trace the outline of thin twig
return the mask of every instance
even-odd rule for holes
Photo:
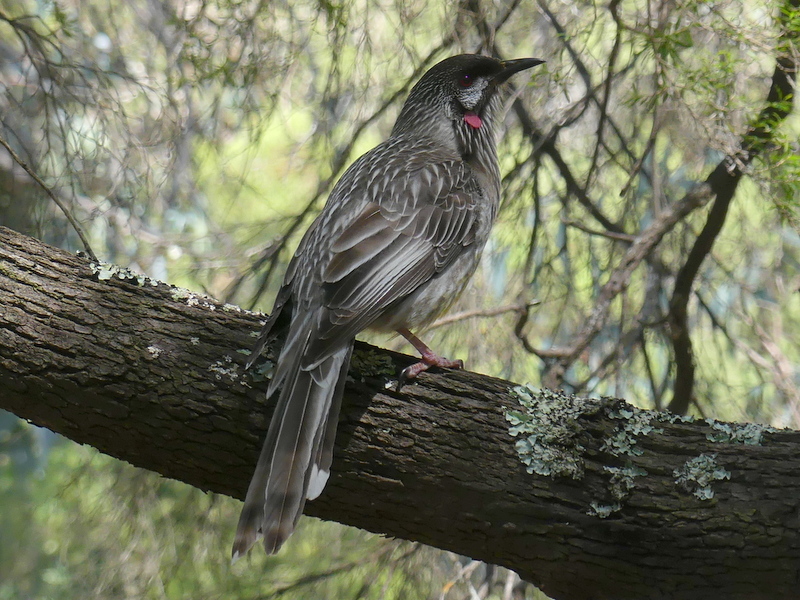
[[[428,327],[429,331],[436,328],[456,322],[473,318],[488,318],[497,316],[505,313],[512,312],[522,313],[532,307],[541,303],[537,300],[498,307],[493,309],[477,309],[458,313],[441,318]]]
[[[72,216],[67,207],[44,182],[28,164],[18,155],[4,138],[0,135],[0,143],[9,153],[13,161],[17,163],[44,191],[58,207],[63,213],[79,237],[90,260],[97,262],[98,260],[90,245],[90,244],[83,231],[76,219]]]
[[[604,237],[612,240],[625,242],[630,244],[634,242],[637,236],[609,231],[603,231],[590,228],[574,220],[563,218],[561,220],[566,226],[570,226],[580,230],[591,235]]]

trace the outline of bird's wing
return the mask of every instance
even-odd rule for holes
[[[316,325],[317,340],[310,344],[304,362],[304,369],[327,357],[329,349],[335,349],[367,327],[387,309],[449,266],[475,240],[479,221],[476,204],[485,201],[469,167],[457,160],[435,160],[435,156],[420,156],[418,152],[412,159],[395,155],[395,168],[383,166],[381,173],[373,174],[370,184],[363,188],[368,200],[359,211],[328,243],[330,257],[321,272],[322,297]]]

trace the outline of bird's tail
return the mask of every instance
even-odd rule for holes
[[[281,356],[279,370],[272,383],[284,382],[256,469],[250,484],[239,521],[232,552],[233,561],[244,555],[262,535],[267,553],[275,553],[292,533],[302,512],[306,499],[314,499],[321,493],[329,477],[339,409],[353,344],[336,351],[309,370],[303,370],[300,365],[308,343],[308,336],[297,345],[287,343]]]

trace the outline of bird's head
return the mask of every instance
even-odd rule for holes
[[[411,131],[436,137],[446,144],[449,140],[456,144],[461,139],[479,133],[492,137],[494,113],[498,104],[495,100],[499,86],[516,73],[543,63],[541,59],[527,58],[504,61],[480,55],[464,54],[445,59],[428,70],[412,89],[403,107],[393,130],[393,135]]]

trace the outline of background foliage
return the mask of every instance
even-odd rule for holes
[[[800,260],[797,208],[800,197],[800,116],[789,94],[769,98],[776,61],[796,65],[800,18],[796,2],[667,0],[591,2],[576,0],[426,2],[411,0],[300,2],[137,0],[130,2],[0,0],[0,140],[0,223],[74,250],[82,246],[63,214],[26,169],[35,174],[81,223],[98,257],[245,306],[268,310],[289,254],[346,165],[387,135],[407,90],[430,65],[455,52],[485,52],[504,58],[538,56],[548,61],[511,96],[501,151],[505,201],[480,271],[459,304],[425,337],[439,352],[464,358],[471,369],[509,379],[563,387],[576,393],[616,395],[643,406],[784,426],[800,426],[798,355]],[[259,554],[229,569],[226,556],[239,505],[145,473],[2,416],[0,433],[0,599],[51,597],[281,597],[384,598],[537,597],[537,592],[503,571],[446,554],[307,519],[283,553],[268,560]],[[687,200],[719,165],[740,174],[729,205],[707,190],[696,206]],[[656,229],[663,234],[634,259],[618,294],[607,291],[637,243]]]

